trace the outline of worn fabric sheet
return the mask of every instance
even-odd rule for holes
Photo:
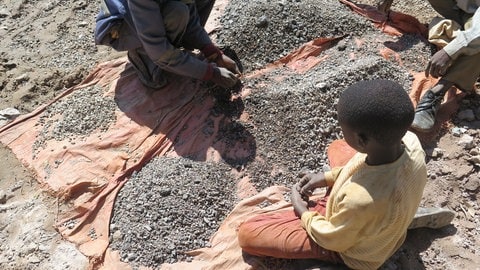
[[[76,244],[81,252],[91,258],[91,268],[116,269],[129,269],[128,265],[121,263],[117,252],[108,249],[109,222],[116,195],[133,171],[138,170],[152,158],[158,156],[189,156],[201,161],[238,160],[246,158],[251,154],[250,140],[231,142],[219,135],[218,130],[231,123],[232,119],[223,114],[215,113],[213,99],[207,86],[198,81],[172,76],[166,89],[155,91],[145,88],[139,81],[126,59],[123,58],[98,65],[81,84],[67,90],[50,103],[40,107],[30,114],[17,118],[15,122],[0,128],[0,142],[8,146],[25,165],[33,170],[42,186],[56,196],[74,203],[71,210],[65,214],[55,227],[64,238]],[[114,98],[117,106],[115,112],[116,120],[104,131],[95,131],[87,136],[72,139],[76,142],[49,140],[44,147],[34,150],[34,143],[44,126],[39,119],[45,116],[48,107],[92,86],[102,87],[104,96]],[[290,206],[283,199],[283,194],[289,190],[284,187],[273,187],[256,194],[243,194],[245,198],[231,213],[211,240],[212,247],[191,252],[196,256],[192,264],[183,263],[164,265],[162,269],[251,269],[255,261],[245,261],[236,241],[235,230],[241,221],[255,214],[278,210]],[[300,73],[307,71],[322,61],[328,61],[328,56],[321,53],[340,37],[334,38],[320,38],[306,44],[288,56],[261,70],[263,74],[279,68]],[[370,6],[357,6],[348,1],[340,0],[376,23],[385,31],[391,34],[413,31],[423,35],[425,29],[418,23],[401,14],[396,14],[387,21],[381,19]],[[417,73],[410,94],[415,105],[421,94],[436,82],[430,78],[425,78],[423,73]],[[462,97],[453,88],[446,97],[447,105],[440,108],[440,119],[446,120],[455,112]],[[270,206],[263,208],[256,206],[263,201],[271,202]],[[248,176],[240,181],[248,186]],[[437,133],[424,135],[427,140]],[[253,72],[244,76],[255,76],[259,73]],[[242,98],[243,92],[233,98]]]
[[[103,260],[108,244],[108,232],[111,213],[116,195],[130,175],[156,156],[188,156],[200,161],[237,160],[247,159],[252,156],[254,139],[250,137],[240,141],[231,141],[219,135],[219,130],[231,123],[231,118],[215,110],[211,90],[205,83],[172,75],[168,78],[171,83],[165,88],[157,91],[145,88],[141,83],[125,58],[101,64],[79,85],[67,90],[54,100],[31,113],[0,129],[0,141],[9,147],[26,166],[33,169],[39,182],[55,196],[73,202],[74,207],[70,213],[66,213],[56,226],[57,230],[67,239],[77,244],[80,251],[91,259],[92,268],[98,266]],[[34,149],[35,142],[45,128],[45,123],[40,120],[47,115],[48,107],[92,86],[99,87],[104,91],[104,96],[113,98],[117,106],[115,112],[116,120],[105,131],[97,130],[88,135],[70,136],[69,140],[47,140],[44,146]],[[303,64],[307,58],[319,63],[315,58],[322,50],[317,49],[321,42],[315,42],[315,49],[289,59],[291,64],[301,60]],[[328,43],[332,39],[324,39],[322,43]],[[241,98],[237,96],[231,99]]]
[[[0,130],[0,141],[12,149],[19,159],[36,173],[38,181],[56,196],[73,201],[74,207],[73,211],[57,224],[57,228],[64,237],[78,245],[81,252],[92,258],[101,258],[108,245],[108,226],[115,197],[118,191],[133,171],[138,170],[153,157],[164,155],[177,156],[188,156],[200,161],[225,159],[232,160],[244,159],[251,156],[253,138],[232,142],[218,135],[218,130],[230,123],[231,119],[213,110],[214,100],[207,87],[198,81],[181,79],[174,76],[169,78],[172,82],[167,88],[157,91],[148,90],[141,84],[124,57],[118,60],[99,65],[82,84],[66,91],[50,104],[41,107]],[[70,136],[71,141],[50,139],[45,146],[34,150],[34,143],[46,126],[40,119],[46,112],[47,107],[85,89],[94,85],[104,89],[104,96],[111,96],[118,107],[115,111],[116,121],[111,124],[106,131],[97,130],[87,136]]]

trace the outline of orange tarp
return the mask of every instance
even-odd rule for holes
[[[57,196],[73,200],[76,209],[57,224],[57,229],[69,240],[78,244],[81,252],[92,258],[101,258],[108,245],[108,225],[116,194],[134,170],[138,170],[152,158],[160,155],[187,156],[200,161],[225,159],[230,160],[246,159],[254,155],[254,138],[247,136],[240,141],[231,142],[218,135],[218,130],[231,124],[232,120],[226,116],[213,112],[214,100],[207,88],[197,81],[171,77],[169,87],[155,92],[144,87],[133,72],[124,58],[99,65],[82,84],[68,90],[55,100],[51,104],[93,85],[101,86],[105,91],[104,95],[113,97],[117,105],[116,120],[106,131],[96,131],[85,138],[81,136],[73,138],[74,142],[49,140],[44,148],[40,148],[35,158],[32,145],[44,126],[39,120],[50,104],[41,107],[31,113],[0,129],[0,141],[12,149],[17,156],[24,164],[33,169],[39,182]],[[94,230],[96,237],[89,237]]]
[[[375,24],[375,26],[379,28],[384,32],[390,35],[399,36],[403,35],[405,33],[414,34],[418,34],[426,36],[428,32],[428,28],[424,25],[419,22],[416,18],[409,15],[396,12],[392,10],[387,14],[383,14],[377,10],[374,6],[362,4],[357,4],[347,0],[338,0],[342,3],[348,6],[355,12],[367,18]]]
[[[101,64],[79,85],[67,90],[50,103],[40,107],[33,112],[19,118],[14,122],[0,129],[0,142],[8,146],[26,166],[33,169],[39,182],[56,196],[73,201],[75,208],[72,213],[68,213],[57,225],[59,232],[67,239],[77,244],[81,252],[91,258],[93,266],[100,263],[108,246],[108,226],[116,195],[130,175],[156,156],[168,155],[173,156],[188,156],[199,161],[238,160],[245,160],[254,156],[255,144],[253,137],[247,136],[240,141],[230,142],[225,138],[218,136],[218,131],[232,123],[230,118],[222,114],[214,113],[212,109],[215,101],[207,87],[199,81],[189,80],[172,75],[168,78],[171,83],[165,88],[157,91],[147,89],[141,84],[133,70],[127,63],[126,58]],[[49,140],[34,156],[33,144],[45,126],[40,120],[49,106],[90,86],[98,86],[105,90],[103,95],[113,97],[118,107],[115,113],[116,121],[105,131],[96,131],[86,137],[70,138],[75,142]],[[283,61],[279,66],[302,62],[302,66],[312,67],[321,61],[316,58],[332,39],[324,39],[306,44],[288,62]],[[112,253],[107,254],[113,259]],[[95,237],[91,237],[93,230]],[[232,99],[242,98],[238,96]]]
[[[30,114],[17,118],[15,122],[0,128],[0,142],[8,146],[24,164],[35,172],[39,182],[56,196],[71,200],[75,208],[57,224],[58,231],[67,239],[77,244],[81,252],[90,257],[92,266],[99,266],[105,258],[104,269],[118,269],[129,266],[118,262],[118,253],[107,250],[109,222],[116,194],[134,171],[139,169],[155,156],[188,156],[200,161],[213,160],[241,160],[254,156],[254,138],[248,135],[242,141],[230,142],[218,134],[218,130],[231,124],[233,120],[226,115],[213,112],[214,100],[207,87],[200,82],[170,75],[168,88],[157,91],[146,89],[139,81],[126,58],[99,64],[92,73],[79,85],[67,90],[50,103],[40,107]],[[115,112],[116,119],[106,131],[96,131],[86,137],[80,136],[72,138],[73,144],[68,141],[47,140],[45,148],[40,148],[34,158],[33,143],[45,126],[40,120],[49,106],[91,86],[102,87],[105,97],[113,97],[118,107]],[[196,265],[192,269],[203,267],[220,269],[242,269],[252,263],[245,262],[235,241],[232,237],[239,222],[248,216],[265,211],[272,211],[289,206],[279,198],[287,189],[279,187],[272,187],[244,201],[236,207],[212,239],[212,248],[194,251]],[[265,74],[271,69],[287,67],[288,72],[304,73],[328,57],[321,53],[337,39],[321,38],[307,44],[289,56],[276,62],[261,72]],[[391,15],[384,30],[393,28],[400,32],[411,29],[422,33],[423,29],[417,22],[407,28],[401,27],[413,22]],[[418,73],[411,93],[414,103],[418,100],[419,94],[434,83]],[[340,0],[356,10],[372,16],[372,11],[364,6],[352,6],[351,2]],[[264,199],[274,202],[271,206],[260,210],[255,205]],[[184,263],[164,265],[164,269],[187,269]],[[454,94],[450,100],[457,100],[462,97]],[[255,76],[256,72],[252,72],[245,77]],[[245,90],[235,99],[247,94]],[[385,26],[376,18],[375,23]],[[248,186],[248,176],[243,179]]]

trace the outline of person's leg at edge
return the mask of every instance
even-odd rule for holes
[[[301,221],[292,210],[278,212],[273,214],[265,214],[254,217],[241,224],[238,230],[238,238],[239,244],[243,251],[249,254],[262,257],[266,256],[270,257],[290,259],[315,259],[336,264],[343,263],[339,253],[322,248],[313,241],[301,225]],[[326,198],[318,201],[313,210],[325,214]]]
[[[447,19],[453,20],[463,25],[463,12],[460,10],[453,7],[456,7],[456,1],[452,0],[428,0],[433,9],[442,16]]]
[[[412,124],[412,128],[418,131],[427,132],[431,130],[435,123],[435,117],[446,92],[454,85],[464,92],[468,92],[472,90],[474,85],[480,74],[480,65],[478,65],[480,58],[480,54],[466,56],[461,56],[455,60],[454,64],[447,70],[447,74],[441,78],[439,82],[434,87],[427,91],[417,104],[414,120]]]
[[[205,26],[208,19],[210,15],[212,9],[215,3],[215,0],[196,0],[195,2],[199,17],[201,26]]]
[[[164,25],[167,37],[172,44],[178,44],[182,38],[189,21],[189,8],[183,3],[175,1],[169,1],[161,6],[161,11],[164,23]],[[164,87],[167,83],[167,82],[160,67],[153,62],[142,47],[140,47],[135,49],[128,51],[128,58],[136,70],[142,83],[149,87],[156,89]]]

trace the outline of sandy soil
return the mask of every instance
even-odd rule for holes
[[[97,63],[125,55],[93,44],[93,24],[97,9],[97,4],[86,1],[73,2],[60,0],[47,1],[4,0],[0,4],[0,109],[16,108],[23,114],[50,100],[67,88],[79,83]],[[410,231],[406,242],[383,269],[480,269],[480,200],[479,196],[480,136],[480,99],[477,94],[465,97],[459,112],[437,139],[425,145],[428,158],[429,181],[424,193],[423,206],[447,207],[456,211],[457,215],[451,225],[438,230],[422,229]],[[87,269],[88,261],[72,244],[63,240],[53,228],[59,212],[66,206],[48,194],[37,184],[34,174],[22,166],[9,149],[1,145],[0,153],[0,269]],[[271,184],[291,184],[286,178],[302,167],[313,167],[324,162],[326,158],[303,154],[306,149],[323,150],[328,141],[320,141],[310,146],[309,136],[295,148],[290,148],[289,135],[297,133],[287,133],[277,128],[290,123],[274,123],[293,110],[296,114],[307,113],[309,122],[316,120],[334,124],[332,108],[328,106],[324,108],[325,112],[316,114],[310,112],[311,108],[272,108],[260,102],[268,101],[274,104],[286,96],[262,96],[263,91],[258,91],[245,101],[246,108],[256,121],[257,155],[266,159],[281,160],[284,151],[292,151],[291,156],[299,155],[299,161],[293,166],[282,164],[284,170],[291,170],[290,174],[270,176],[267,180],[255,184],[259,190]],[[415,16],[422,22],[428,22],[434,13],[425,1],[397,0],[393,8]],[[352,76],[346,83],[370,74],[368,70],[363,73],[351,74],[331,66],[321,67],[336,73],[325,79]],[[427,46],[419,44],[402,51],[407,59],[414,59],[419,54],[425,54]],[[267,164],[252,163],[248,170],[259,177],[272,171]],[[251,65],[246,67],[254,70],[256,63],[268,63],[270,59],[249,59],[244,62]],[[281,85],[275,90],[294,89],[300,79],[295,78],[292,82]],[[233,39],[227,30],[217,33],[225,44]],[[305,80],[323,90],[317,77],[305,76]],[[408,87],[411,82],[404,73],[394,77]],[[261,89],[262,81],[269,78],[259,78],[248,85]],[[293,99],[303,100],[306,94],[293,92]],[[303,127],[305,132],[318,127],[308,122]],[[353,25],[367,25],[360,17],[356,17],[357,23],[348,20]],[[329,141],[338,134],[335,130],[327,131]],[[419,70],[423,62],[411,63],[411,68]],[[322,98],[334,101],[335,95],[326,93]],[[393,67],[380,61],[379,66],[386,66],[390,71],[398,71]],[[373,40],[379,36],[369,36],[369,32],[364,34],[363,38]],[[278,113],[279,118],[272,120],[270,116]],[[354,40],[346,40],[348,49]],[[388,73],[383,69],[376,67],[375,71]],[[270,153],[268,149],[278,149],[278,153]],[[329,85],[327,89],[334,88],[340,85]],[[181,256],[167,260],[185,259]],[[316,74],[321,74],[322,69],[318,69]],[[266,6],[265,1],[257,2]],[[374,57],[368,61],[378,61]],[[298,38],[310,38],[306,35]],[[272,48],[273,53],[279,48]]]

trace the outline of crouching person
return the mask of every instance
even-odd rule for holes
[[[96,19],[95,38],[96,44],[109,46],[118,51],[128,51],[128,58],[135,69],[141,82],[148,87],[158,89],[164,87],[167,83],[164,72],[168,72],[205,81],[210,81],[224,88],[232,87],[237,83],[240,72],[238,67],[234,61],[223,53],[211,40],[206,32],[204,27],[215,1],[211,0],[184,0],[180,1],[172,0],[102,0],[100,11]],[[208,61],[202,61],[190,52],[195,49],[200,50]]]
[[[408,228],[427,226],[434,228],[446,225],[453,219],[453,212],[445,210],[427,209],[417,212],[427,178],[425,155],[420,143],[415,134],[407,131],[414,117],[414,108],[406,92],[399,84],[386,80],[361,81],[346,89],[342,94],[338,103],[338,120],[344,135],[344,142],[356,151],[346,164],[332,168],[332,170],[324,173],[303,173],[298,183],[292,187],[291,196],[292,210],[260,215],[252,218],[241,224],[238,230],[238,239],[243,251],[252,255],[294,259],[316,259],[336,264],[343,264],[354,269],[377,269],[401,246],[405,239]],[[313,189],[327,187],[326,196],[314,202],[309,200]]]

